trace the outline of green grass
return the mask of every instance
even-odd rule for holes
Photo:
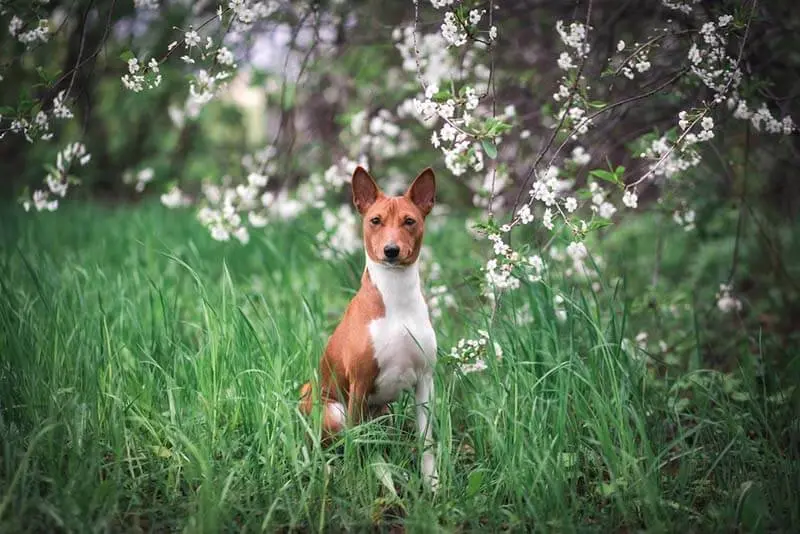
[[[345,433],[341,446],[326,452],[313,443],[319,421],[304,421],[297,411],[297,390],[312,374],[326,339],[357,285],[363,265],[359,255],[327,263],[316,255],[314,221],[272,227],[246,247],[213,242],[191,216],[148,205],[130,208],[69,207],[58,213],[0,217],[0,532],[187,531],[191,532],[387,530],[398,524],[413,532],[513,531],[791,531],[800,525],[797,394],[768,392],[743,357],[733,375],[706,369],[666,372],[651,360],[621,348],[622,337],[632,338],[627,302],[635,288],[604,286],[596,294],[552,278],[550,283],[526,285],[499,306],[490,329],[504,354],[483,373],[462,375],[445,356],[460,337],[474,337],[490,320],[469,277],[481,260],[460,219],[452,217],[426,238],[460,304],[435,323],[443,359],[437,371],[435,416],[441,491],[434,497],[425,491],[419,475],[411,398],[397,402],[392,421],[377,421]],[[555,290],[567,295],[568,320],[559,322],[551,305]],[[524,323],[517,311],[527,302],[534,320]]]

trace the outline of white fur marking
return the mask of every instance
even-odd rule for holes
[[[420,378],[416,390],[415,398],[417,411],[417,422],[419,435],[424,438],[424,449],[422,457],[422,474],[425,482],[434,493],[438,488],[438,472],[436,466],[436,459],[433,451],[434,445],[432,434],[432,409],[431,402],[433,395],[433,375],[429,373]]]
[[[393,268],[376,263],[367,258],[367,268],[372,282],[381,294],[385,310],[385,316],[370,323],[369,328],[379,372],[375,382],[374,392],[367,401],[372,404],[382,404],[396,400],[401,391],[414,387],[417,413],[418,432],[424,443],[421,469],[424,481],[434,493],[438,488],[438,477],[432,432],[433,369],[436,359],[437,340],[430,321],[427,304],[422,296],[418,262],[404,268]]]
[[[346,422],[346,413],[345,408],[343,404],[339,402],[330,402],[325,405],[326,414],[331,420],[335,422],[342,427],[344,427]]]
[[[368,400],[370,404],[376,405],[395,401],[402,391],[413,388],[421,377],[431,373],[436,357],[436,337],[431,324],[427,307],[422,294],[418,263],[405,267],[386,266],[367,258],[367,268],[372,282],[381,294],[385,310],[385,316],[371,321],[369,328],[379,372],[376,379],[374,392]]]

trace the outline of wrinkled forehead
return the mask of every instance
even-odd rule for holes
[[[378,200],[371,206],[365,215],[365,218],[380,216],[385,219],[404,218],[402,217],[411,216],[420,219],[422,218],[422,213],[417,206],[406,197],[398,196],[393,197],[386,197]]]

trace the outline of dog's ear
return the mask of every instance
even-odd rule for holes
[[[435,177],[432,168],[426,168],[420,173],[409,188],[405,195],[408,198],[420,209],[424,216],[427,216],[433,208],[435,200]]]
[[[353,175],[351,184],[354,204],[360,214],[364,215],[369,208],[382,194],[374,180],[371,176],[362,166],[358,166],[355,170]]]

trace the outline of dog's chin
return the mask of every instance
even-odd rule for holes
[[[407,259],[403,259],[399,258],[391,259],[383,258],[379,263],[383,266],[387,268],[394,269],[403,269],[408,267],[411,263]]]

